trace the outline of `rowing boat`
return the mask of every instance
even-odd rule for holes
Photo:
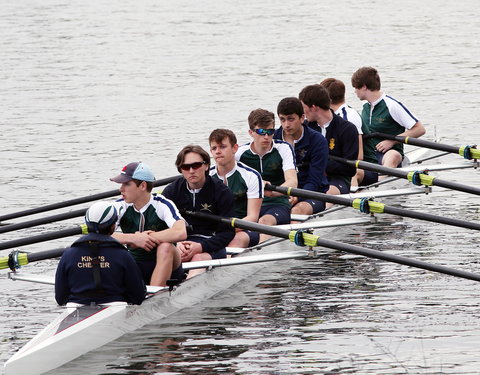
[[[18,375],[47,372],[112,341],[147,324],[164,318],[183,308],[193,305],[211,297],[235,284],[249,275],[260,270],[264,262],[285,259],[294,259],[313,258],[312,253],[303,249],[285,253],[275,254],[272,247],[263,246],[259,248],[246,249],[228,259],[208,262],[192,262],[184,265],[184,269],[208,267],[209,272],[202,273],[184,282],[173,289],[166,287],[148,287],[149,297],[140,305],[129,305],[122,303],[100,306],[75,306],[63,307],[61,314],[5,363],[5,373]],[[355,213],[351,215],[349,210],[349,216],[358,216],[336,221],[319,221],[297,225],[288,229],[314,228],[317,230],[334,226],[368,223],[370,218]],[[425,189],[418,187],[406,189],[389,190],[385,195],[389,196],[424,193]],[[53,277],[22,277],[22,273],[12,273],[11,278],[17,280],[26,280],[38,282],[53,283]],[[364,192],[357,194],[348,194],[351,198],[369,196],[373,193]],[[383,196],[381,191],[375,191],[375,197]],[[331,212],[337,212],[337,216],[345,216],[333,208]],[[415,160],[421,157],[418,152],[413,158]]]

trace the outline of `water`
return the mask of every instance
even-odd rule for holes
[[[480,22],[475,1],[343,1],[335,4],[308,0],[281,3],[272,1],[176,2],[68,2],[57,0],[31,1],[1,3],[0,77],[1,89],[0,208],[7,213],[117,188],[108,179],[131,160],[148,162],[160,178],[175,175],[174,158],[179,149],[190,142],[206,146],[208,133],[217,126],[234,129],[241,143],[248,140],[246,119],[251,109],[262,107],[274,111],[280,98],[298,94],[302,87],[333,75],[347,83],[349,104],[361,108],[349,85],[351,75],[359,66],[372,65],[380,70],[384,91],[403,101],[425,124],[430,135],[435,134],[456,145],[479,143],[480,131],[475,121],[480,117]],[[263,272],[219,296],[119,340],[73,362],[54,373],[286,374],[353,373],[479,374],[478,345],[480,341],[477,283],[383,262],[329,254],[322,261],[281,263],[267,266]],[[337,230],[331,238],[477,273],[479,260],[474,231],[386,216],[380,224]],[[1,303],[0,364],[22,346],[57,313],[51,287],[7,280],[5,270],[0,274]],[[393,200],[397,206],[469,220],[478,220],[478,197],[462,193],[440,192],[427,196]],[[1,235],[1,241],[73,226],[80,220],[71,220]],[[441,172],[441,177],[478,186],[479,177],[476,171]],[[30,272],[53,274],[57,262],[46,261],[26,266]],[[32,252],[68,245],[70,238],[24,247]],[[278,249],[289,250],[292,245],[284,244]]]

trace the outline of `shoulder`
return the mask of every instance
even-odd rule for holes
[[[241,173],[243,176],[244,174],[249,175],[253,175],[257,177],[261,178],[261,177],[260,173],[256,170],[248,166],[241,162],[237,162],[237,166],[236,167],[240,174]]]
[[[250,143],[251,142],[240,145],[238,149],[236,154],[239,155],[241,155],[247,151],[251,150],[250,149]]]
[[[315,140],[324,141],[326,142],[326,140],[324,136],[318,131],[311,128],[307,126],[303,125],[304,132],[304,136],[303,137],[308,139],[311,140],[311,139]]]
[[[292,151],[293,153],[293,149],[292,147],[288,142],[278,139],[273,139],[273,147],[281,152],[283,151],[284,152]]]

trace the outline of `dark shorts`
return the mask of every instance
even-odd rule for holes
[[[339,189],[341,195],[342,194],[349,194],[350,192],[350,184],[346,182],[343,178],[337,177],[331,177],[333,178],[328,178],[329,184],[335,186]]]
[[[375,154],[379,165],[382,165],[383,158],[385,154],[376,150],[375,149]],[[402,163],[404,158],[404,155],[402,155],[402,162],[401,162],[397,165],[397,169],[398,168],[402,167]]]
[[[258,232],[250,231],[246,230],[245,232],[248,236],[249,238],[249,242],[248,247],[251,247],[256,245],[259,243],[260,235]]]
[[[145,261],[137,260],[136,262],[141,272],[144,281],[146,285],[150,285],[150,282],[152,274],[156,264],[156,262],[152,261]],[[182,280],[185,278],[184,271],[182,265],[180,265],[177,269],[173,270],[173,271],[170,277],[171,279],[175,279]]]
[[[265,215],[271,215],[275,217],[277,222],[276,224],[278,225],[283,224],[289,224],[291,220],[290,217],[290,207],[285,206],[281,205],[267,205],[261,207],[260,214],[259,216],[261,217]]]
[[[378,173],[376,172],[365,170],[364,171],[364,177],[361,183],[359,184],[362,186],[367,186],[375,183],[378,182]]]
[[[213,259],[222,259],[227,257],[226,247],[221,249],[214,252],[207,252],[212,258]],[[187,236],[187,241],[197,242],[201,244],[202,244],[202,248],[205,248],[204,244],[206,243],[207,239],[202,237],[196,236]]]
[[[325,202],[311,199],[301,199],[303,200],[299,200],[299,201],[308,203],[312,208],[313,209],[313,213],[311,214],[315,214],[321,212],[325,210]]]

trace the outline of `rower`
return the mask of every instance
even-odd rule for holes
[[[334,78],[328,78],[323,80],[320,84],[326,88],[329,94],[331,101],[330,107],[334,112],[337,115],[350,122],[356,126],[359,136],[359,151],[356,160],[363,160],[376,163],[376,158],[372,160],[371,155],[375,156],[374,151],[369,142],[363,143],[363,134],[368,134],[369,131],[358,112],[353,108],[346,104],[345,97],[345,86],[343,82]],[[353,192],[357,191],[360,183],[364,186],[372,184],[378,181],[378,173],[370,171],[365,171],[362,169],[358,168],[355,175],[351,181],[351,186],[350,190]]]
[[[308,123],[308,126],[321,132],[327,140],[330,155],[352,160],[356,159],[358,155],[358,132],[355,126],[334,113],[330,106],[331,101],[327,89],[320,84],[305,86],[298,96],[302,103]],[[329,159],[327,165],[326,172],[329,184],[329,188],[326,194],[349,194],[351,179],[356,173],[356,168],[333,160]]]
[[[325,138],[318,132],[311,129],[303,124],[305,119],[304,110],[301,102],[298,98],[292,97],[288,97],[281,100],[277,107],[277,114],[280,120],[281,127],[276,130],[274,135],[274,139],[282,140],[289,143],[294,150],[297,168],[298,188],[324,193],[329,189],[329,185],[325,171],[328,160],[328,147]],[[291,196],[290,201],[292,207],[291,214],[311,215],[325,210],[325,202],[316,200],[300,198]]]
[[[394,135],[413,137],[417,138],[425,134],[425,129],[421,122],[402,104],[396,100],[380,91],[381,87],[380,77],[377,70],[372,67],[362,67],[353,74],[351,79],[352,85],[355,89],[355,93],[360,100],[367,100],[363,107],[361,117],[371,133],[379,132]],[[404,157],[403,144],[393,140],[385,140],[378,137],[374,137],[367,140],[375,151],[378,163],[386,167],[394,168],[400,166]]]
[[[210,168],[210,175],[214,178],[218,179],[224,183],[232,192],[234,196],[235,206],[235,217],[252,222],[258,222],[261,207],[263,199],[263,182],[260,173],[244,164],[235,160],[235,154],[238,149],[237,139],[234,133],[228,129],[215,129],[209,136],[210,151],[217,164]],[[230,247],[238,247],[242,248],[258,245],[260,237],[258,232],[236,229],[236,233],[234,239],[227,245]]]
[[[234,216],[234,201],[232,192],[223,182],[209,176],[210,156],[203,148],[197,145],[187,145],[178,153],[175,164],[178,170],[184,176],[169,184],[163,191],[164,196],[174,202],[177,207],[182,211],[190,226],[186,240],[177,242],[177,246],[181,253],[181,262],[198,261],[226,258],[226,247],[232,240],[235,234],[233,227],[220,223],[213,226],[211,222],[189,215],[187,211],[196,212],[200,211],[225,217]],[[204,271],[204,268],[188,271],[188,279]]]
[[[241,162],[256,170],[261,174],[264,184],[268,183],[273,185],[280,186],[297,187],[297,175],[295,162],[295,158],[292,147],[286,142],[279,140],[273,138],[275,121],[275,117],[273,113],[264,109],[255,109],[248,115],[249,135],[253,138],[252,142],[240,146],[236,154],[236,160]],[[260,214],[259,223],[269,225],[286,224],[290,223],[290,205],[288,197],[277,192],[265,191],[265,196],[261,207]],[[261,243],[270,236],[261,233],[260,238]]]
[[[108,202],[96,202],[86,211],[85,222],[89,233],[76,241],[62,255],[57,268],[55,278],[55,298],[58,304],[74,303],[90,305],[91,303],[102,304],[116,302],[123,302],[135,304],[141,304],[145,297],[146,289],[140,272],[131,254],[115,239],[110,236],[114,232],[118,216],[116,208]]]
[[[114,202],[119,213],[118,225],[121,230],[112,234],[120,243],[125,244],[134,257],[142,273],[145,283],[154,286],[166,286],[169,279],[183,280],[184,273],[181,265],[180,252],[172,243],[186,239],[186,225],[175,204],[160,194],[151,194],[155,178],[149,166],[141,162],[132,162],[125,166],[120,174],[109,180],[121,184],[120,191],[122,198]]]

